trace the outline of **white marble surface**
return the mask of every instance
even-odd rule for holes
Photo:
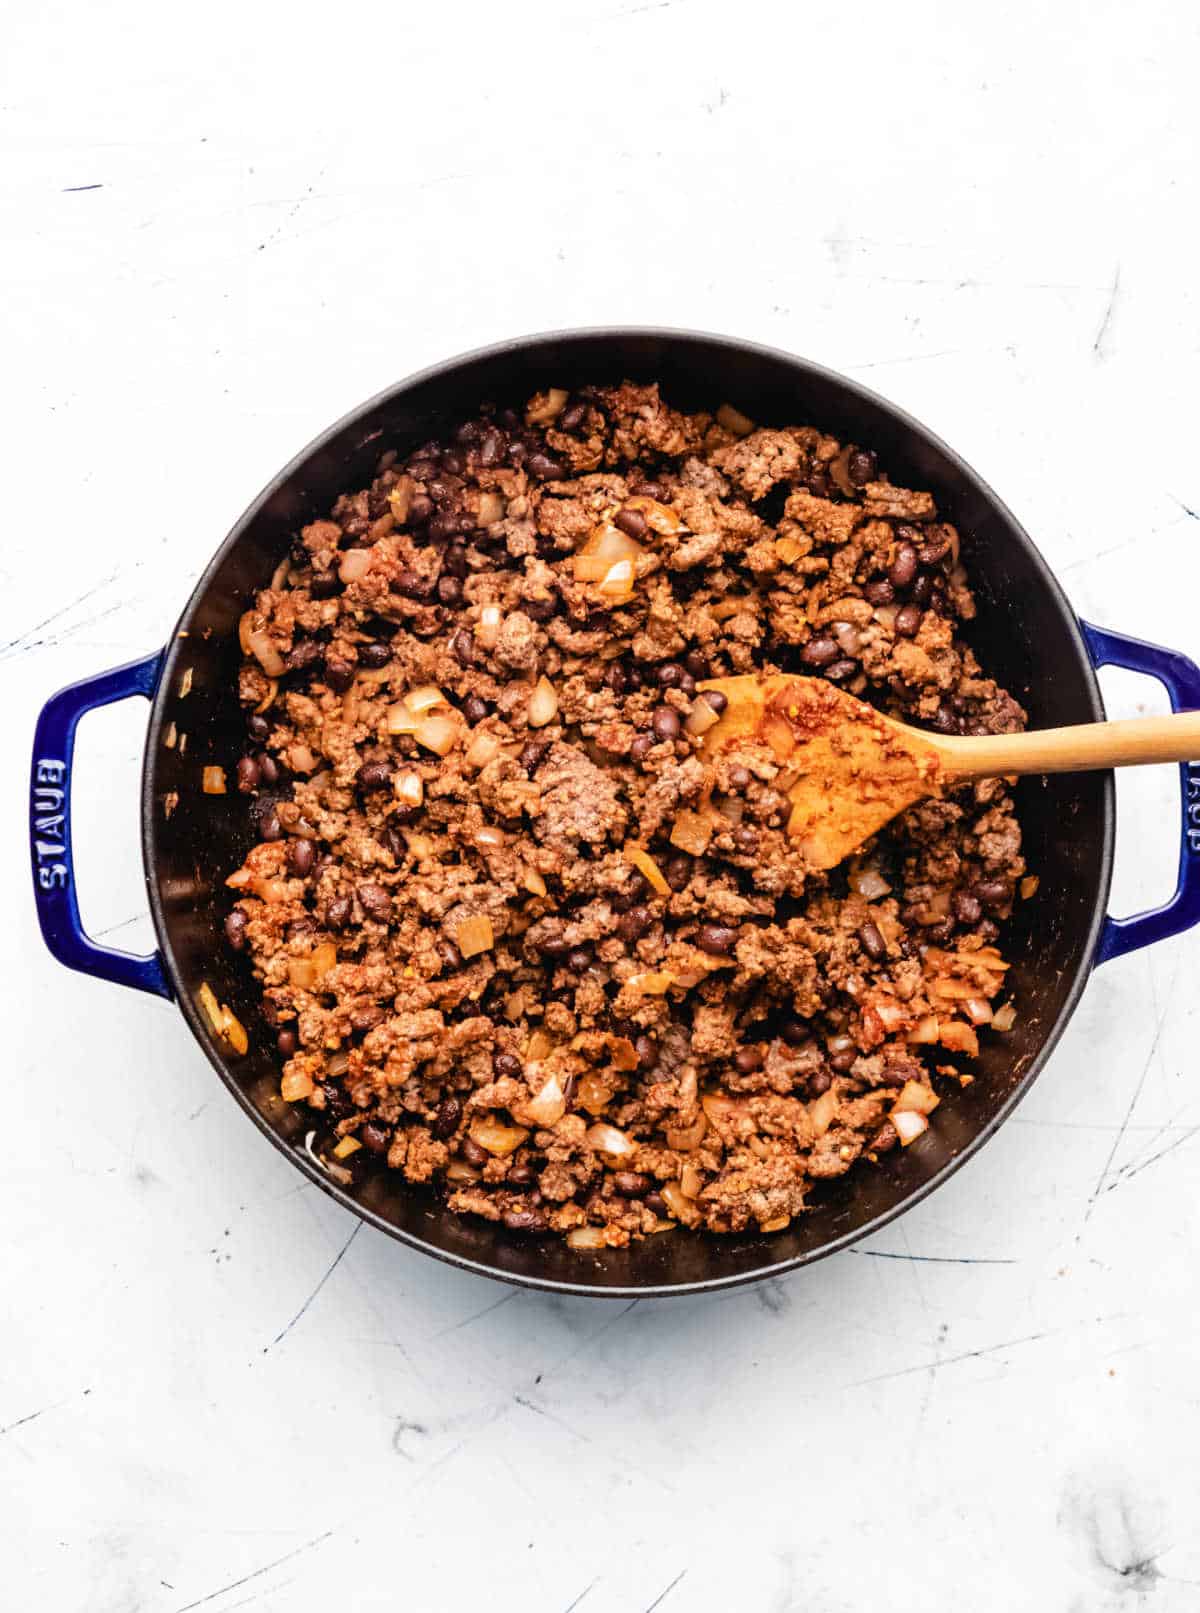
[[[454,7],[104,4],[7,12],[0,78],[4,484],[0,585],[0,696],[16,755],[5,820],[3,964],[10,1030],[0,1295],[0,1573],[5,1607],[116,1613],[359,1610],[663,1613],[1184,1609],[1200,1607],[1200,1391],[1197,1387],[1200,1107],[1193,935],[1105,968],[1030,1100],[976,1162],[870,1245],[768,1286],[697,1301],[616,1306],[535,1296],[455,1274],[358,1225],[306,1184],[240,1117],[172,1008],[63,972],[42,953],[27,892],[22,774],[34,710],[55,687],[161,643],[205,558],[265,479],[317,430],[372,391],[442,355],[523,331],[584,323],[661,322],[741,333],[814,357],[874,385],[946,435],[1013,504],[1088,617],[1199,652],[1196,11],[1182,4],[773,6],[766,0],[528,0]],[[94,931],[144,943],[134,795],[145,709],[131,704],[85,724],[78,809],[83,903]],[[1162,894],[1173,863],[1174,780],[1161,769],[1122,784],[1118,894],[1125,911]],[[1104,675],[1115,712],[1161,708],[1156,688]]]

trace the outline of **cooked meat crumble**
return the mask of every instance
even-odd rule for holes
[[[718,1233],[786,1227],[816,1183],[920,1135],[941,1095],[967,1080],[980,1026],[1012,1023],[996,940],[1024,872],[1019,829],[1005,782],[987,780],[911,809],[832,874],[813,873],[788,835],[782,762],[760,738],[702,754],[701,736],[723,704],[704,679],[759,670],[823,676],[889,712],[942,733],[1005,732],[1024,726],[1021,707],[984,675],[955,630],[975,613],[953,530],[925,492],[892,486],[869,446],[842,444],[815,428],[759,429],[728,406],[711,415],[679,413],[649,384],[538,393],[521,415],[485,407],[447,440],[384,456],[371,487],[339,497],[328,518],[311,523],[242,621],[240,690],[250,736],[236,784],[250,798],[259,842],[233,877],[228,943],[250,957],[282,1060],[282,1097],[311,1108],[329,1169],[353,1177],[371,1153],[415,1183],[435,1183],[453,1209],[595,1249],[684,1224]]]

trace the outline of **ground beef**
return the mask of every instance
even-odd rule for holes
[[[871,451],[807,427],[755,428],[736,412],[680,413],[649,384],[538,393],[522,413],[485,407],[447,440],[385,453],[371,487],[349,492],[298,534],[289,560],[243,616],[239,689],[249,737],[236,773],[260,840],[231,878],[227,942],[246,957],[263,989],[263,1028],[279,1047],[284,1100],[310,1106],[328,1168],[355,1181],[369,1159],[446,1195],[450,1207],[526,1233],[562,1232],[577,1249],[616,1247],[675,1223],[719,1233],[786,1227],[819,1183],[916,1136],[941,1097],[961,1081],[1003,993],[1005,963],[994,945],[1025,875],[1018,820],[1005,782],[987,779],[911,808],[838,870],[814,873],[787,835],[787,781],[771,748],[753,735],[712,757],[687,729],[705,678],[757,670],[827,677],[886,711],[945,733],[1009,732],[1025,724],[1020,706],[983,674],[956,628],[975,611],[953,531],[926,492],[893,485]]]

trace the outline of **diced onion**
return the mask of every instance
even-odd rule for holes
[[[415,772],[404,772],[397,777],[394,788],[395,796],[407,806],[418,807],[424,802],[424,785],[421,776]]]
[[[636,845],[628,844],[624,848],[624,856],[645,878],[655,892],[660,895],[668,897],[671,893],[671,888],[657,863],[644,848]]]
[[[247,639],[247,647],[257,660],[265,673],[272,678],[279,678],[285,670],[285,662],[264,629],[258,629],[249,633]]]
[[[709,843],[712,831],[709,821],[695,812],[685,809],[677,815],[670,837],[671,844],[694,856],[702,855]]]
[[[227,1006],[222,1003],[221,1008],[222,1021],[221,1032],[229,1042],[235,1053],[242,1056],[248,1051],[249,1045],[248,1035],[243,1025]]]
[[[908,1016],[907,1011],[902,1004],[891,998],[877,998],[870,1003],[885,1031],[890,1032],[899,1028],[905,1021]]]
[[[703,1187],[703,1176],[696,1165],[689,1163],[683,1166],[680,1177],[680,1188],[686,1197],[693,1199],[698,1198]]]
[[[816,1136],[823,1136],[828,1130],[835,1116],[839,1103],[832,1087],[808,1105],[808,1113]]]
[[[473,844],[479,849],[487,851],[495,851],[501,849],[506,843],[506,837],[503,832],[494,826],[485,824],[475,831],[472,837]]]
[[[1023,900],[1028,900],[1036,893],[1040,882],[1037,875],[1028,875],[1021,879],[1019,887],[1020,895]]]
[[[226,793],[226,779],[224,769],[219,766],[205,766],[202,775],[202,789],[204,794],[217,795]]]
[[[437,686],[428,684],[409,690],[404,698],[409,709],[416,714],[420,714],[439,704],[446,704],[445,696]]]
[[[532,1033],[526,1046],[525,1053],[526,1061],[535,1062],[544,1059],[554,1050],[555,1042],[544,1030],[538,1029]]]
[[[545,897],[548,893],[545,880],[537,870],[527,868],[522,872],[522,887],[531,894],[538,897]]]
[[[502,743],[495,735],[488,733],[478,733],[473,738],[466,752],[465,759],[468,765],[477,770],[482,769],[500,753]]]
[[[198,989],[197,998],[207,1017],[214,1031],[220,1032],[222,1023],[220,1006],[214,992],[206,981]]]
[[[588,1146],[597,1151],[615,1158],[623,1158],[635,1152],[635,1146],[623,1132],[609,1124],[601,1122],[588,1128],[584,1138]]]
[[[292,1071],[284,1074],[281,1081],[280,1092],[285,1102],[291,1103],[306,1100],[314,1091],[312,1079],[305,1071]]]
[[[345,550],[339,566],[339,577],[343,583],[350,584],[361,579],[369,569],[372,557],[372,550],[363,548]]]
[[[719,723],[720,718],[706,699],[701,695],[694,702],[684,725],[687,732],[697,738]]]
[[[978,1037],[973,1027],[960,1020],[941,1021],[939,1028],[939,1043],[949,1050],[973,1056],[978,1055]]]
[[[569,1247],[577,1251],[595,1251],[608,1247],[604,1229],[596,1226],[583,1226],[571,1230],[567,1235],[566,1241]]]
[[[329,1058],[326,1065],[327,1072],[330,1077],[339,1078],[346,1073],[349,1067],[349,1052],[345,1049],[341,1049]]]
[[[662,1185],[659,1191],[672,1215],[690,1225],[699,1221],[699,1213],[692,1201],[685,1195],[678,1182],[670,1182]]]
[[[892,1113],[910,1111],[923,1114],[929,1114],[938,1106],[940,1099],[932,1088],[919,1081],[907,1080],[894,1103]]]
[[[536,1095],[525,1107],[528,1114],[539,1126],[550,1127],[556,1124],[566,1112],[566,1103],[562,1089],[556,1077],[551,1074]]]
[[[837,621],[831,624],[833,636],[846,657],[857,658],[861,647],[860,636],[858,630],[852,623],[844,621]]]
[[[460,923],[455,936],[455,942],[464,959],[480,954],[492,948],[494,944],[494,934],[491,919],[486,915],[473,915]]]
[[[925,1115],[914,1111],[901,1111],[892,1115],[891,1122],[902,1146],[907,1146],[923,1134],[928,1128],[929,1122]]]
[[[636,570],[636,561],[645,551],[638,542],[606,520],[595,527],[586,542],[573,558],[572,567],[575,580],[584,583],[603,583],[617,566],[629,562],[629,570],[621,574],[630,587]]]
[[[876,867],[869,865],[860,865],[851,869],[849,876],[849,886],[858,894],[871,901],[880,899],[890,893],[891,887]]]
[[[755,422],[728,403],[724,403],[718,408],[715,418],[717,424],[723,429],[738,437],[748,436],[755,428]]]
[[[415,484],[412,478],[406,475],[401,475],[388,493],[388,501],[391,512],[398,524],[402,525],[407,521]]]
[[[993,1014],[990,1004],[986,999],[979,997],[969,997],[963,1001],[963,1008],[971,1022],[976,1026],[988,1024],[993,1021]]]
[[[782,1215],[760,1223],[760,1231],[764,1233],[774,1233],[784,1230],[790,1223],[790,1217]]]
[[[490,525],[502,519],[505,513],[505,502],[501,494],[495,491],[487,491],[480,495],[477,514],[477,524],[481,527]]]
[[[435,848],[434,842],[429,836],[418,833],[412,833],[407,836],[406,844],[410,855],[418,861],[426,859],[433,855]]]
[[[478,1182],[481,1174],[477,1168],[460,1159],[452,1159],[446,1167],[446,1179],[451,1182],[464,1184]]]
[[[599,582],[597,591],[605,598],[618,603],[626,601],[632,596],[635,571],[634,563],[630,558],[616,562],[609,568]]]
[[[531,425],[548,425],[561,413],[568,399],[568,392],[561,388],[550,388],[544,393],[537,396],[526,412],[526,422]]]
[[[543,727],[552,721],[557,714],[559,707],[558,697],[553,685],[542,675],[539,678],[529,702],[528,713],[528,721],[531,727]]]
[[[631,1071],[637,1068],[639,1062],[634,1044],[628,1037],[609,1035],[608,1045],[612,1058],[612,1062],[615,1068],[622,1071]]]
[[[334,1157],[340,1160],[350,1157],[362,1147],[361,1142],[355,1137],[347,1135],[342,1137],[332,1151]]]
[[[414,731],[414,736],[419,744],[440,756],[446,755],[453,746],[458,735],[457,725],[448,717],[443,715],[435,715],[421,719]]]
[[[395,735],[415,733],[419,719],[413,714],[406,701],[401,701],[389,706],[386,715],[386,725],[388,732]]]
[[[661,996],[666,994],[676,979],[675,973],[668,971],[642,971],[630,976],[625,983],[627,989],[638,994],[650,996]]]
[[[709,615],[716,621],[723,621],[738,615],[744,610],[754,610],[759,604],[758,596],[752,594],[747,596],[728,596],[709,607]]]
[[[1003,1032],[1012,1029],[1016,1019],[1016,1011],[1013,1002],[1008,1002],[993,1013],[991,1024],[993,1029]]]
[[[496,604],[487,604],[482,607],[479,624],[475,631],[475,637],[480,646],[486,650],[494,649],[498,639],[502,621],[501,607]]]
[[[935,1015],[930,1014],[922,1017],[908,1032],[906,1039],[909,1043],[920,1044],[930,1044],[938,1042],[939,1032],[939,1021]]]
[[[579,1078],[575,1088],[574,1099],[576,1106],[593,1115],[600,1115],[611,1099],[614,1092],[610,1083],[594,1073],[588,1073]]]
[[[666,1128],[664,1134],[668,1147],[679,1152],[689,1152],[698,1147],[707,1130],[707,1116],[702,1112],[690,1126],[682,1127]]]
[[[495,1156],[506,1157],[515,1151],[527,1138],[529,1133],[527,1128],[506,1125],[496,1120],[483,1118],[474,1121],[470,1128],[470,1135],[473,1141]]]

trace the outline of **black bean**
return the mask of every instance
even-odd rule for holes
[[[654,480],[645,480],[638,490],[640,495],[658,503],[668,502],[669,497],[669,490],[662,484]]]
[[[640,511],[629,508],[622,508],[614,518],[614,524],[629,537],[635,540],[640,540],[645,537],[649,529],[645,517]]]
[[[847,464],[847,475],[851,483],[856,486],[863,486],[874,479],[877,465],[877,458],[874,452],[870,450],[857,449],[849,454]]]
[[[738,933],[734,927],[712,923],[706,923],[700,927],[695,936],[695,943],[703,951],[714,956],[724,956],[732,950]]]
[[[655,672],[655,681],[661,688],[673,688],[678,687],[684,674],[684,670],[678,663],[668,662],[658,667]]]
[[[305,878],[311,873],[315,859],[315,848],[311,840],[304,838],[296,838],[289,844],[288,859],[289,870],[294,877]]]
[[[504,450],[504,440],[500,432],[492,428],[485,432],[479,444],[478,455],[479,464],[484,467],[492,467],[500,461]]]
[[[457,1128],[462,1116],[462,1103],[456,1096],[450,1095],[441,1102],[431,1129],[433,1136],[443,1142],[453,1135]]]
[[[540,947],[543,954],[552,959],[564,959],[571,948],[571,944],[557,927],[551,927],[545,932],[540,943]]]
[[[829,1070],[822,1067],[811,1072],[807,1077],[805,1083],[805,1090],[808,1097],[817,1097],[828,1091],[832,1084],[832,1076]]]
[[[481,1167],[487,1164],[491,1157],[488,1151],[468,1136],[462,1139],[460,1145],[460,1154],[466,1162],[477,1168]]]
[[[391,1134],[390,1129],[380,1122],[373,1120],[366,1123],[358,1133],[359,1139],[366,1149],[376,1155],[385,1155],[389,1147]]]
[[[640,1034],[634,1041],[634,1049],[637,1057],[639,1070],[646,1071],[654,1068],[658,1062],[659,1052],[657,1041],[652,1037],[646,1034]]]
[[[408,526],[419,526],[425,524],[430,518],[434,511],[433,501],[426,494],[416,493],[410,500],[407,522]]]
[[[325,682],[335,692],[344,693],[354,681],[355,671],[355,663],[337,657],[327,656],[324,673]]]
[[[737,1049],[733,1058],[735,1069],[742,1074],[749,1074],[761,1068],[764,1057],[762,1048],[758,1046],[744,1046]]]
[[[524,767],[527,773],[531,775],[542,762],[549,750],[549,741],[529,741],[522,748],[519,757],[520,764]]]
[[[526,463],[526,467],[531,475],[537,480],[542,482],[562,479],[565,473],[562,465],[557,461],[545,453],[538,452],[530,455]]]
[[[651,734],[639,733],[633,740],[630,747],[630,757],[636,764],[644,761],[649,752],[653,748],[655,741]]]
[[[628,680],[625,672],[619,663],[613,663],[606,669],[603,682],[613,693],[619,697],[625,694]]]
[[[657,1216],[666,1217],[669,1213],[668,1208],[665,1201],[657,1191],[645,1194],[644,1201],[645,1205]]]
[[[487,702],[477,695],[470,695],[464,702],[463,711],[468,723],[473,727],[489,715],[489,707]]]
[[[583,423],[587,410],[587,405],[583,402],[575,402],[567,407],[558,418],[558,428],[567,433],[573,432]]]
[[[868,584],[864,590],[865,599],[875,606],[884,606],[893,603],[895,598],[895,589],[890,581],[883,579]]]
[[[628,1171],[613,1172],[612,1181],[615,1192],[625,1198],[640,1198],[652,1188],[652,1178],[640,1172]]]
[[[503,1214],[503,1222],[506,1228],[512,1231],[538,1233],[547,1230],[544,1216],[536,1209],[507,1209]]]
[[[375,882],[365,882],[357,886],[356,893],[359,901],[367,915],[376,921],[384,922],[390,917],[392,908],[392,899],[387,889]]]
[[[675,891],[682,891],[690,881],[694,868],[692,859],[686,853],[678,853],[671,856],[666,864],[664,872],[668,885]]]
[[[972,887],[972,893],[984,907],[991,909],[1002,907],[1010,901],[1012,892],[1010,884],[1004,879],[995,878],[976,881]]]
[[[951,897],[951,907],[955,917],[962,925],[969,927],[974,926],[982,916],[982,905],[977,896],[965,890],[955,890]]]
[[[435,542],[446,542],[462,532],[464,525],[464,519],[460,512],[448,509],[440,509],[429,521],[428,531],[430,539]]]
[[[809,640],[802,649],[800,658],[805,665],[812,667],[824,667],[836,661],[841,654],[839,646],[834,638],[822,635]]]
[[[869,921],[858,930],[858,939],[861,946],[871,960],[875,962],[883,961],[887,956],[887,944],[877,925],[873,922]]]
[[[807,1023],[794,1015],[789,1015],[782,1022],[780,1026],[780,1034],[783,1040],[790,1046],[801,1046],[810,1039],[810,1032]]]
[[[956,734],[961,730],[958,718],[944,705],[938,708],[932,719],[931,726],[935,732],[949,735]]]
[[[946,918],[930,926],[925,927],[922,939],[927,943],[940,945],[950,939],[954,930],[954,919]]]
[[[372,641],[361,646],[358,652],[360,663],[365,667],[373,669],[379,669],[387,665],[392,658],[392,648],[389,643],[378,641]]]
[[[462,474],[465,468],[464,459],[458,454],[452,450],[442,453],[441,465],[444,472],[450,475],[458,476]]]
[[[823,467],[818,466],[811,470],[807,478],[807,487],[814,496],[821,498],[828,498],[830,491],[830,483],[827,473]]]
[[[499,1051],[493,1056],[492,1065],[494,1073],[498,1078],[509,1077],[517,1077],[521,1074],[522,1066],[520,1058],[515,1054],[509,1051]]]
[[[575,972],[584,972],[590,965],[592,960],[590,950],[582,945],[571,949],[567,955],[566,962],[568,967]]]
[[[245,934],[248,922],[246,914],[241,909],[234,909],[226,916],[223,927],[226,940],[233,951],[241,951],[245,944]]]
[[[456,971],[462,967],[464,961],[458,947],[450,939],[442,937],[437,941],[437,949],[444,969],[448,971]]]
[[[624,912],[618,921],[617,930],[621,939],[627,942],[634,942],[646,934],[653,924],[653,917],[648,907],[637,905]]]
[[[858,670],[858,662],[851,658],[841,658],[825,669],[826,678],[835,682],[841,682],[855,675]]]
[[[304,670],[314,666],[323,656],[322,646],[312,639],[301,639],[292,649],[285,658],[285,668],[290,671]]]
[[[724,713],[728,706],[728,697],[721,690],[711,689],[704,692],[702,697],[718,717]]]
[[[942,561],[950,552],[952,546],[950,535],[942,530],[929,534],[919,548],[919,558],[922,565],[933,566]]]
[[[277,784],[279,777],[279,766],[275,759],[268,753],[264,753],[257,758],[262,781],[269,785]]]
[[[244,756],[237,763],[236,773],[238,790],[242,793],[251,793],[257,788],[260,778],[260,770],[258,765],[252,757]]]
[[[922,573],[916,579],[912,587],[911,596],[914,602],[923,607],[928,606],[932,600],[934,592],[933,579],[926,573]]]
[[[673,740],[679,736],[681,724],[678,714],[670,707],[660,706],[654,710],[651,720],[652,729],[656,739],[661,742]]]
[[[408,568],[404,568],[397,573],[392,585],[395,591],[405,597],[420,601],[427,601],[432,598],[435,585],[432,581],[421,577],[418,573]]]
[[[334,930],[341,930],[349,921],[351,914],[351,903],[349,898],[345,896],[335,896],[327,904],[325,914],[325,922],[327,927]]]
[[[905,541],[900,544],[888,572],[888,580],[896,590],[905,590],[911,587],[917,574],[918,564],[918,555],[916,547],[910,542]]]
[[[897,612],[894,623],[894,628],[897,635],[901,637],[910,638],[914,637],[920,627],[922,616],[921,608],[916,604],[910,602],[901,607]]]
[[[514,441],[509,444],[506,456],[510,465],[514,468],[519,468],[524,464],[528,451],[524,443],[520,441]]]
[[[846,1074],[851,1070],[859,1055],[856,1048],[850,1047],[829,1056],[828,1061],[830,1068],[840,1074]]]
[[[266,717],[258,713],[251,712],[246,718],[247,731],[251,738],[261,743],[266,741],[270,734],[270,723]]]
[[[450,642],[450,648],[456,659],[464,669],[470,668],[473,662],[473,636],[467,629],[460,629],[453,637]]]
[[[350,1021],[353,1031],[360,1033],[365,1033],[373,1029],[383,1021],[386,1016],[384,1009],[377,1004],[363,1004],[351,1010],[350,1015]]]
[[[392,771],[390,764],[385,761],[373,761],[362,764],[358,769],[356,775],[356,783],[361,792],[368,793],[388,789],[391,783]]]
[[[276,1040],[277,1049],[281,1056],[288,1058],[292,1057],[298,1050],[298,1041],[295,1031],[287,1027],[279,1031]]]
[[[314,573],[309,583],[308,590],[311,597],[315,599],[329,598],[336,593],[340,580],[335,572]]]
[[[759,842],[758,832],[751,825],[739,825],[734,832],[734,841],[738,849],[748,854],[757,850]]]
[[[318,927],[315,918],[306,914],[288,923],[285,930],[285,939],[290,942],[315,936]]]
[[[545,598],[527,599],[522,602],[522,607],[525,613],[532,620],[539,623],[544,623],[557,614],[561,601],[559,595],[553,595]]]
[[[443,574],[439,579],[437,585],[437,596],[440,603],[447,607],[452,608],[461,603],[463,592],[462,582],[458,577],[448,574]]]
[[[283,829],[276,810],[272,805],[259,818],[258,832],[261,839],[268,842],[275,842],[283,837]]]

